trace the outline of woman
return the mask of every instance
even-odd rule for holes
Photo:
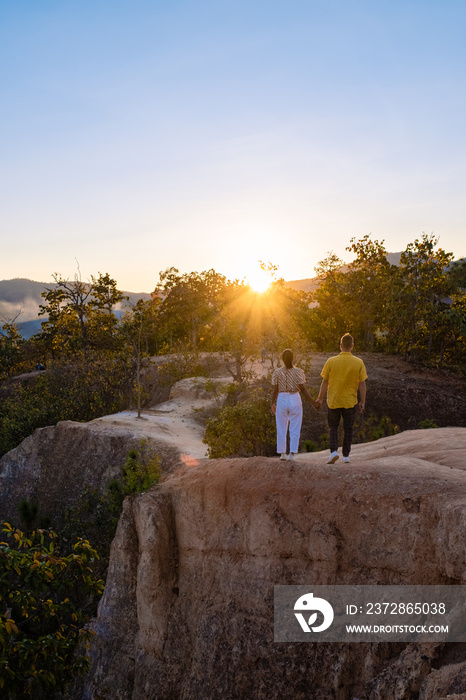
[[[294,456],[298,451],[299,442],[302,419],[302,406],[301,393],[310,401],[314,408],[319,407],[306,388],[304,371],[297,367],[293,366],[293,351],[287,348],[282,354],[284,366],[276,369],[273,374],[272,379],[273,392],[272,397],[272,410],[276,417],[277,435],[277,450],[282,460],[294,460]],[[288,423],[290,427],[290,455],[286,455],[286,439]]]

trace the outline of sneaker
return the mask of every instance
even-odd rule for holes
[[[281,453],[280,458],[280,460],[287,460],[288,458],[286,453]]]
[[[288,456],[288,460],[291,461],[295,461],[295,455],[294,453],[290,453]]]
[[[346,463],[350,463],[350,460],[349,456],[344,456],[343,458],[343,462]]]
[[[327,464],[332,464],[336,462],[339,458],[338,452],[336,451],[332,451],[327,461]]]

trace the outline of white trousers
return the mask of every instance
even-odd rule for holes
[[[286,453],[286,439],[288,424],[290,428],[290,452],[294,453],[298,452],[303,411],[302,410],[302,400],[299,392],[291,394],[287,393],[279,393],[277,398],[276,413],[277,441],[277,453]]]

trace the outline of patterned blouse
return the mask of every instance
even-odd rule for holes
[[[279,393],[286,392],[293,393],[299,391],[299,385],[305,383],[305,375],[303,370],[294,366],[292,368],[288,369],[284,367],[277,368],[272,375],[272,385],[274,386],[278,385],[278,389]]]

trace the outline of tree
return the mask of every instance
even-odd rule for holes
[[[54,691],[63,692],[74,675],[85,673],[90,665],[84,651],[77,651],[79,642],[89,643],[94,634],[83,627],[95,612],[97,601],[103,591],[103,581],[94,575],[93,567],[98,555],[87,540],[78,539],[66,553],[58,535],[50,530],[35,530],[29,538],[6,522],[2,529],[5,540],[0,543],[0,691],[12,700],[28,697],[36,699],[49,698]]]
[[[29,383],[16,382],[4,388],[0,408],[0,456],[15,447],[37,428],[55,424],[61,420],[71,420],[86,421],[121,410],[127,406],[128,394],[133,381],[133,371],[124,355],[98,353],[85,362],[83,358],[76,358],[73,363],[56,364]]]
[[[422,238],[409,244],[401,256],[397,274],[391,289],[391,312],[389,316],[389,334],[394,345],[410,359],[415,360],[430,359],[435,352],[438,358],[442,337],[445,332],[450,305],[449,296],[452,288],[446,271],[454,255],[436,247],[438,242],[437,238],[423,234]]]
[[[86,318],[89,313],[89,305],[92,293],[92,285],[83,282],[77,273],[72,282],[55,273],[53,277],[57,287],[45,290],[42,294],[47,303],[40,306],[39,315],[48,314],[48,319],[43,325],[44,334],[50,336],[53,342],[60,336],[64,336],[68,341],[67,346],[74,351],[78,343],[86,359],[88,350],[87,327]],[[80,342],[76,343],[76,328],[80,335]],[[62,351],[66,345],[62,344]]]
[[[359,240],[352,238],[346,250],[355,253],[356,257],[345,276],[346,294],[345,314],[349,328],[362,350],[374,350],[375,331],[383,329],[388,306],[391,280],[397,268],[388,262],[387,252],[382,242],[371,240],[368,234]]]
[[[177,268],[172,267],[160,273],[160,280],[153,294],[161,300],[159,314],[160,330],[163,334],[165,347],[171,352],[175,346],[185,346],[197,351],[200,342],[207,346],[206,338],[210,336],[210,325],[218,310],[218,302],[223,288],[226,282],[226,278],[212,270],[199,273],[195,272],[180,274]]]
[[[108,315],[112,315],[114,307],[123,300],[127,300],[130,299],[117,289],[117,282],[107,273],[104,274],[100,273],[98,279],[91,275],[92,285],[92,300],[93,306],[99,309],[105,310]]]
[[[56,286],[41,293],[46,303],[40,306],[39,315],[47,315],[47,320],[42,323],[42,338],[55,357],[59,354],[63,357],[69,354],[83,354],[85,360],[88,359],[90,347],[102,349],[115,347],[114,336],[118,321],[113,312],[113,306],[125,298],[116,286],[116,281],[111,278],[108,273],[100,273],[98,278],[91,276],[91,282],[82,282],[79,271],[71,281],[58,274],[53,275]]]
[[[18,312],[14,318],[6,319],[2,319],[3,324],[0,329],[0,376],[3,375],[9,376],[15,366],[20,354],[20,350],[23,340],[16,325],[16,320],[21,312]]]
[[[217,347],[233,360],[233,369],[227,367],[234,380],[239,383],[247,376],[246,365],[247,361],[257,353],[261,337],[260,325],[261,321],[261,306],[259,302],[259,296],[247,285],[242,281],[235,280],[227,282],[222,291],[221,300],[216,313],[212,320],[212,330],[217,342]]]
[[[348,330],[348,321],[345,316],[344,307],[346,288],[345,274],[343,270],[344,264],[342,260],[332,252],[329,252],[326,258],[318,263],[315,269],[318,279],[318,286],[311,295],[310,301],[312,308],[309,316],[310,336],[320,350],[334,350],[342,334],[342,329]]]
[[[466,260],[464,257],[462,260],[458,260],[453,262],[449,267],[447,271],[447,275],[452,285],[455,290],[460,291],[466,292]]]

